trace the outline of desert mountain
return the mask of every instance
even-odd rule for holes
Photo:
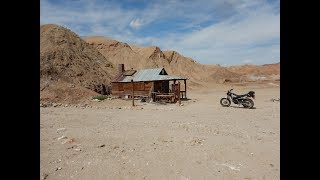
[[[70,30],[60,26],[52,24],[49,24],[40,26],[40,82],[42,97],[46,95],[48,98],[54,95],[50,94],[61,90],[59,93],[65,92],[67,94],[68,89],[49,87],[51,86],[60,87],[61,84],[65,84],[70,86],[70,91],[77,89],[83,91],[87,92],[89,89],[102,94],[106,93],[107,86],[115,75],[116,69],[113,64],[106,59],[97,49],[91,46],[83,40],[76,34]],[[75,91],[74,93],[69,93],[76,95]]]
[[[155,46],[151,46],[147,47],[130,44],[102,37],[93,36],[91,37],[84,38],[84,40],[97,49],[103,55],[114,64],[125,64],[125,69],[140,69],[147,68],[164,67],[169,74],[180,75],[189,78],[189,85],[194,86],[202,86],[205,82],[210,81],[216,81],[216,76],[209,76],[219,69],[224,69],[224,67],[216,66],[212,65],[212,66],[203,65],[190,58],[184,56],[175,51],[162,51],[159,47]],[[232,74],[236,74],[235,77],[239,76],[235,73]]]
[[[241,75],[273,75],[280,74],[280,63],[275,63],[277,64],[266,64],[261,66],[255,65],[247,65],[233,66],[229,66],[228,69],[229,70],[233,72],[236,72]]]
[[[154,62],[149,60],[139,53],[133,51],[131,46],[126,43],[121,42],[106,38],[97,36],[93,36],[93,37],[84,38],[85,41],[95,48],[106,58],[115,65],[120,64],[125,64],[125,68],[128,69],[140,69],[148,67],[155,67],[158,65]]]
[[[103,37],[93,36],[92,37],[83,38],[88,43],[99,50],[99,52],[114,64],[125,64],[125,69],[136,69],[160,67],[164,67],[169,74],[180,75],[189,78],[190,86],[204,86],[207,82],[214,83],[236,82],[245,81],[249,81],[261,79],[279,79],[280,75],[280,64],[273,64],[260,66],[252,65],[233,66],[225,67],[217,65],[207,65],[201,64],[190,58],[184,56],[175,51],[168,50],[163,52],[158,46],[147,46],[147,47],[121,42]]]
[[[42,100],[58,101],[79,102],[84,98],[100,94],[106,94],[109,89],[108,86],[113,78],[117,75],[117,71],[115,67],[118,64],[125,64],[125,69],[136,69],[164,67],[169,74],[177,75],[185,77],[189,79],[187,88],[192,89],[196,87],[206,86],[211,83],[217,83],[240,82],[262,80],[280,80],[280,63],[274,64],[268,64],[261,66],[251,65],[233,66],[225,67],[218,65],[207,65],[201,64],[190,58],[184,56],[175,51],[168,50],[162,51],[158,46],[150,46],[146,47],[125,43],[99,36],[88,37],[83,39],[69,29],[54,24],[40,25],[40,95]]]
[[[245,79],[248,81],[263,80],[267,79],[268,80],[280,80],[280,63],[275,63],[277,64],[267,64],[259,66],[257,65],[249,65],[231,66],[227,67],[228,70],[232,72],[238,73],[242,77],[240,78]]]

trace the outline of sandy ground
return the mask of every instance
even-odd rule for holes
[[[243,88],[235,89],[235,93],[243,94],[251,90],[256,91],[255,109],[246,109],[233,105],[229,107],[222,107],[219,103],[220,98],[226,96],[226,89],[208,90],[189,92],[187,101],[182,101],[183,107],[176,104],[169,104],[165,105],[136,102],[137,107],[131,108],[131,101],[117,100],[107,100],[100,102],[92,102],[88,108],[74,107],[53,107],[41,108],[40,141],[40,170],[42,179],[152,179],[170,179],[185,180],[190,179],[280,179],[280,103],[270,101],[271,98],[280,98],[280,88],[249,89]]]

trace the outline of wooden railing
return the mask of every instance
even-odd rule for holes
[[[156,102],[167,102],[172,103],[176,102],[175,94],[173,93],[163,93],[154,92],[150,93],[152,94],[152,99]]]

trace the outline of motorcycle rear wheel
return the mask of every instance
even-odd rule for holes
[[[254,104],[254,103],[251,99],[248,99],[244,100],[244,101],[242,105],[245,107],[243,108],[249,108],[249,109],[253,108]]]
[[[220,103],[223,107],[229,107],[231,105],[231,101],[229,99],[225,98],[221,98]]]

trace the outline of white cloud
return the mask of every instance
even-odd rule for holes
[[[144,23],[143,22],[141,19],[135,19],[130,22],[130,26],[135,29],[139,29],[142,25],[143,26]]]
[[[53,23],[70,27],[74,31],[82,36],[87,36],[98,35],[97,32],[101,35],[106,36],[120,35],[125,31],[133,17],[137,16],[138,11],[134,10],[126,11],[121,8],[119,4],[114,3],[110,2],[106,3],[98,4],[91,1],[79,1],[79,4],[74,4],[74,6],[66,6],[59,4],[53,4],[45,0],[41,0],[40,7],[40,24],[49,23]],[[84,28],[84,30],[80,30],[80,26]],[[78,27],[78,29],[74,28]],[[75,6],[78,5],[79,7]]]
[[[280,20],[279,15],[258,14],[260,15],[252,15],[243,19],[240,19],[235,22],[231,19],[222,22],[217,24],[212,25],[208,27],[192,33],[186,35],[181,43],[186,44],[193,45],[196,43],[202,43],[206,44],[211,47],[216,47],[228,45],[242,45],[254,43],[263,42],[280,36]]]
[[[244,59],[250,59],[252,64],[262,64],[270,62],[279,62],[280,58],[279,48],[280,50],[280,15],[272,12],[270,8],[262,6],[260,9],[248,10],[246,12],[236,15],[221,22],[196,31],[176,35],[167,39],[159,40],[162,47],[168,49],[172,48],[177,50],[182,54],[207,64],[221,64],[225,63],[230,64],[241,64]]]

